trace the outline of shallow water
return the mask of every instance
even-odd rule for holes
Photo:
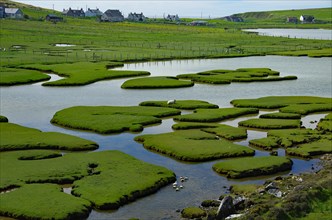
[[[233,83],[229,85],[215,85],[197,84],[192,88],[144,90],[124,90],[119,87],[126,79],[97,82],[88,86],[60,88],[54,87],[43,87],[40,83],[10,87],[0,87],[1,104],[0,114],[8,117],[11,122],[39,129],[45,131],[57,131],[82,137],[97,142],[101,147],[96,151],[111,150],[119,150],[150,163],[166,167],[174,171],[177,176],[188,176],[189,180],[184,185],[184,189],[177,192],[169,185],[156,193],[124,206],[113,212],[92,211],[89,219],[127,219],[133,217],[144,219],[179,219],[180,214],[175,211],[190,206],[196,206],[206,199],[215,199],[228,190],[225,188],[235,183],[263,183],[266,179],[276,177],[273,175],[268,177],[250,178],[243,180],[230,180],[213,172],[211,166],[219,160],[201,163],[189,163],[181,162],[165,156],[151,152],[143,148],[141,144],[134,142],[133,138],[139,134],[127,133],[112,135],[101,135],[93,133],[67,129],[50,124],[49,122],[55,112],[65,108],[77,105],[136,105],[145,100],[196,99],[205,100],[223,107],[231,106],[230,101],[234,99],[255,98],[266,96],[303,95],[331,97],[332,92],[331,81],[331,58],[286,57],[274,56],[265,56],[263,57],[254,57],[223,59],[171,61],[130,64],[118,69],[143,70],[150,71],[153,76],[165,75],[172,76],[184,73],[192,73],[215,69],[231,69],[255,67],[267,67],[281,72],[281,76],[292,75],[298,76],[298,80],[273,82]],[[171,119],[166,119],[159,125],[146,127],[141,134],[172,132],[171,126],[175,122]],[[312,170],[310,165],[315,164],[317,160],[309,160],[293,159],[294,163],[291,173],[298,173]],[[248,139],[236,142],[247,147],[249,139],[265,137],[267,132],[255,130],[248,130]],[[309,122],[324,117],[325,113],[303,117],[304,125],[313,128],[314,124]],[[238,122],[257,115],[222,122],[236,127]],[[256,149],[256,156],[268,155],[269,152]],[[284,149],[279,149],[279,155],[284,155]],[[58,79],[56,75],[52,75],[52,80]]]
[[[281,37],[296,38],[310,39],[323,40],[332,40],[332,30],[320,29],[245,29],[242,31],[252,32],[256,32],[260,35],[267,36]]]

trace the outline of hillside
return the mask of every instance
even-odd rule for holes
[[[238,16],[243,18],[246,20],[244,21],[253,22],[253,21],[260,22],[278,22],[276,23],[283,22],[283,23],[286,21],[287,17],[295,17],[299,18],[302,15],[311,15],[315,17],[316,21],[323,23],[331,23],[332,21],[332,11],[331,13],[332,8],[321,8],[317,9],[310,9],[288,10],[275,11],[257,12],[249,12],[237,14],[234,14],[234,16]]]

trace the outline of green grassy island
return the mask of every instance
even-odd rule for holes
[[[188,79],[194,82],[213,84],[229,84],[233,82],[252,82],[273,81],[290,80],[297,79],[297,77],[293,76],[279,77],[279,72],[266,68],[243,68],[235,70],[213,70],[202,72],[195,74],[182,74],[177,76],[178,78],[183,79]]]
[[[9,86],[23,84],[28,84],[42,81],[46,81],[50,79],[51,77],[46,74],[39,72],[40,71],[21,69],[9,68],[5,68],[0,66],[0,86]]]
[[[175,77],[165,76],[158,76],[156,77],[148,77],[128,80],[121,85],[121,88],[126,89],[158,89],[171,88],[175,88],[190,87],[194,85],[194,83],[190,81],[180,80],[179,79]]]
[[[295,128],[300,128],[301,125],[301,121],[299,120],[287,119],[288,120],[276,119],[257,118],[259,119],[254,118],[256,119],[250,119],[243,121],[241,121],[238,123],[240,127],[241,126],[250,128],[265,129],[276,129]]]
[[[329,114],[324,117],[326,118],[321,119],[318,124],[317,127],[318,130],[329,132],[332,132],[332,113],[329,113]]]
[[[44,157],[36,156],[41,154],[39,149],[32,151],[23,151],[1,152],[1,165],[0,169],[1,173],[0,190],[10,189],[28,184],[37,183],[55,183],[62,184],[69,183],[73,184],[72,194],[80,198],[73,202],[74,197],[67,202],[74,206],[77,201],[84,200],[83,204],[89,204],[88,201],[92,204],[87,206],[99,209],[115,209],[138,198],[148,195],[155,192],[160,188],[170,183],[175,181],[175,174],[168,169],[141,161],[119,151],[106,151],[90,153],[73,153],[58,157],[46,159],[52,152],[42,153]],[[48,198],[49,202],[53,193],[47,193],[43,194],[43,200],[38,195],[27,198],[26,196],[27,190],[17,190],[17,196],[22,196],[22,200],[16,200],[16,203],[11,202],[17,197],[9,193],[0,195],[1,201],[8,201],[8,206],[0,206],[1,214],[8,216],[17,216],[25,210],[15,209],[17,207],[26,207],[28,198],[32,205],[43,201]],[[39,215],[43,214],[44,210],[33,209],[34,214]],[[67,198],[62,198],[61,195],[56,194],[55,197],[65,202]],[[60,209],[61,205],[53,208]],[[43,187],[40,192],[44,192]]]
[[[159,118],[170,116],[178,115],[182,112],[178,110],[169,108],[138,106],[129,106],[125,107],[121,106],[76,106],[58,111],[52,118],[51,122],[62,126],[76,129],[93,131],[99,133],[106,134],[113,133],[117,133],[125,131],[130,131],[135,132],[142,131],[144,126],[161,123],[161,119]]]
[[[150,150],[175,158],[179,160],[188,161],[195,161],[195,162],[212,160],[222,158],[246,156],[254,155],[254,150],[247,147],[241,146],[225,140],[216,138],[215,134],[211,134],[198,130],[186,130],[182,131],[177,131],[169,133],[149,135],[143,135],[135,137],[135,141],[142,142],[144,147]]]
[[[243,158],[233,159],[217,163],[213,165],[213,169],[218,173],[225,175],[229,178],[241,178],[255,176],[265,175],[272,174],[283,171],[291,170],[292,166],[292,162],[290,159],[283,157],[270,156],[266,157],[261,157]]]
[[[87,150],[94,150],[98,148],[98,144],[94,142],[74,136],[57,132],[42,132],[36,129],[26,127],[11,123],[0,123],[0,140],[0,151],[20,150],[41,149],[45,149],[68,150],[72,151]]]
[[[175,103],[172,103],[168,104],[168,101],[145,101],[140,103],[139,105],[142,106],[148,106],[165,107],[169,107],[178,109],[191,110],[197,109],[200,108],[206,109],[215,108],[219,108],[219,106],[205,101],[197,100],[175,100]]]

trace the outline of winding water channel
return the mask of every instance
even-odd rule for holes
[[[82,137],[96,142],[101,146],[97,151],[110,150],[119,150],[124,152],[144,161],[166,167],[175,172],[177,176],[188,176],[189,180],[184,185],[184,189],[177,192],[170,186],[165,187],[156,193],[124,206],[115,211],[109,212],[92,211],[88,219],[127,219],[133,217],[144,219],[178,219],[181,214],[175,211],[190,206],[196,206],[206,199],[215,199],[225,192],[227,187],[235,183],[262,183],[269,177],[265,177],[236,181],[230,180],[217,174],[212,170],[212,166],[216,161],[200,163],[185,163],[149,151],[143,148],[141,144],[137,143],[132,139],[138,134],[126,133],[115,135],[101,135],[93,133],[67,129],[50,124],[50,120],[55,112],[64,108],[79,105],[115,105],[119,106],[136,105],[145,100],[194,99],[205,100],[223,107],[231,106],[230,101],[234,99],[255,98],[266,96],[299,95],[330,97],[332,93],[331,64],[331,58],[286,57],[278,56],[262,56],[241,58],[175,61],[156,62],[129,64],[117,69],[140,70],[150,71],[152,76],[158,76],[162,75],[173,76],[184,73],[192,73],[215,69],[231,69],[257,67],[267,67],[281,72],[281,76],[296,75],[299,79],[290,81],[270,82],[234,83],[227,85],[218,85],[196,84],[192,88],[170,89],[140,90],[126,90],[119,88],[125,79],[98,82],[90,85],[79,87],[44,87],[39,83],[27,85],[0,88],[1,102],[1,114],[9,118],[10,122],[39,129],[43,131],[57,131]],[[161,133],[172,131],[171,127],[174,122],[170,119],[165,119],[161,125],[145,128],[141,134]],[[309,161],[293,158],[294,164],[292,173],[308,171],[317,160]],[[237,143],[247,146],[250,139],[266,136],[266,132],[249,130],[247,140],[243,140]],[[315,128],[308,122],[324,117],[325,113],[303,117],[303,122],[306,127]],[[244,120],[249,117],[244,117],[239,119],[222,122],[236,127],[239,120]],[[268,155],[268,152],[256,149],[256,156]],[[283,155],[284,151],[280,149],[279,153]],[[57,76],[53,76],[52,80],[56,80]]]

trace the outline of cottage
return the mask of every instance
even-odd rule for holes
[[[169,15],[164,19],[170,21],[174,21],[179,22],[180,20],[179,16],[177,14],[175,15],[171,15],[167,14]]]
[[[85,13],[85,17],[98,17],[103,15],[103,11],[102,13],[98,8],[94,9],[92,9],[88,8],[88,9]]]
[[[287,18],[286,22],[289,23],[298,23],[298,18],[294,17],[287,17]]]
[[[301,15],[300,17],[300,21],[303,23],[314,23],[315,19],[314,16],[310,15]]]
[[[0,6],[0,18],[4,18],[5,16],[5,7],[4,6]]]
[[[208,22],[207,21],[203,21],[197,20],[199,21],[193,21],[189,23],[189,25],[194,26],[207,26]]]
[[[85,17],[85,14],[82,8],[79,10],[75,10],[70,8],[67,10],[63,9],[63,10],[62,14],[66,16],[75,17]]]
[[[106,11],[101,17],[101,21],[108,22],[120,22],[124,21],[124,17],[120,11],[118,10],[110,10],[110,9]]]
[[[52,22],[58,22],[63,21],[63,18],[53,14],[49,14],[46,16],[46,20]]]
[[[5,8],[5,17],[17,19],[22,19],[24,16],[22,11],[20,10],[22,9],[16,8]]]
[[[146,19],[146,17],[142,14],[144,13],[137,14],[139,13],[130,13],[128,16],[128,20],[131,21],[139,22],[141,21],[145,21]]]
[[[234,22],[244,22],[244,21],[242,17],[235,16],[231,15],[233,16],[228,16],[221,18],[227,21]]]

